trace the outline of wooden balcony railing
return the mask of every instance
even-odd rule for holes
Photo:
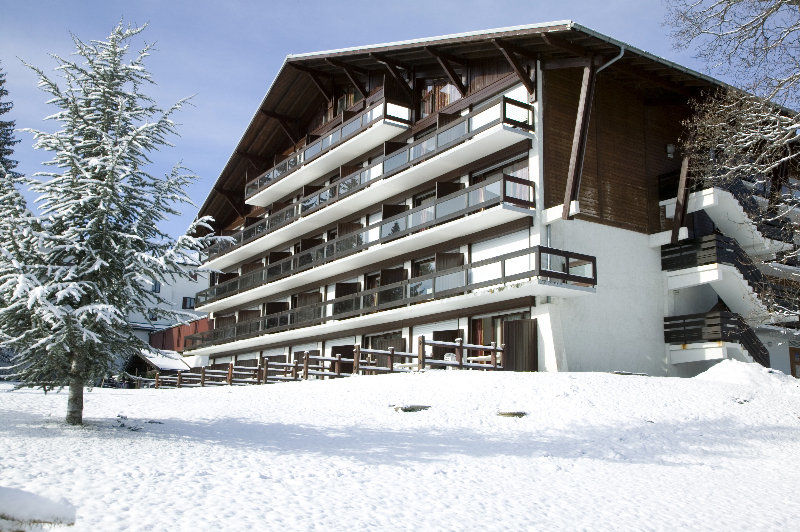
[[[350,255],[373,246],[413,234],[436,225],[457,219],[503,203],[508,203],[530,209],[535,206],[534,182],[508,175],[499,175],[472,186],[445,196],[431,204],[418,207],[341,236],[223,283],[215,285],[196,294],[196,307],[266,284]]]
[[[232,240],[220,242],[209,247],[206,251],[206,260],[211,260],[264,236],[299,219],[367,187],[380,180],[389,178],[423,161],[440,154],[470,139],[476,135],[500,123],[533,131],[533,106],[504,97],[498,97],[490,101],[485,107],[442,125],[435,131],[404,147],[400,150],[379,158],[369,166],[348,174],[326,187],[302,198],[297,202],[282,209],[232,235]],[[287,169],[281,176],[288,174]],[[273,178],[267,182],[275,182]],[[261,177],[250,183],[258,181]]]
[[[725,311],[713,311],[706,313],[668,317],[664,319],[665,342],[669,344],[684,344],[721,341],[739,343],[753,358],[757,363],[769,368],[769,352],[751,328],[740,315]]]
[[[331,319],[340,320],[438,299],[462,295],[481,288],[535,278],[577,286],[592,287],[597,283],[596,257],[540,246],[536,246],[481,261],[417,277],[326,301],[260,317],[256,319],[186,337],[186,350],[205,346],[225,343],[270,333],[316,325]]]

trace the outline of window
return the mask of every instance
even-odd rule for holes
[[[182,302],[182,309],[194,309],[195,307],[195,298],[193,297],[183,297]]]
[[[151,290],[152,293],[160,293],[161,289],[161,283],[158,281],[153,281],[153,282]]]
[[[453,102],[461,98],[461,95],[457,88],[445,78],[431,79],[421,80],[419,96],[420,100],[420,114],[419,118],[423,118],[438,111]]]
[[[148,313],[147,319],[152,322],[157,321],[158,317],[157,311],[153,310],[149,310]]]
[[[417,259],[412,261],[412,277],[417,277],[429,274],[435,272],[435,262],[434,257],[429,257],[422,259]]]

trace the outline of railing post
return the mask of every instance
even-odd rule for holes
[[[505,367],[504,362],[505,344],[500,344],[499,358],[498,365]]]
[[[202,366],[200,369],[200,386],[203,387],[205,386],[205,366]]]
[[[258,385],[262,384],[263,375],[262,372],[262,367],[260,363],[259,363],[257,367],[255,372],[255,376],[256,384]]]
[[[335,364],[335,373],[337,377],[341,377],[341,354],[337,354]]]
[[[494,342],[490,342],[491,349],[491,354],[490,356],[492,368],[496,370],[497,368],[497,358],[496,343]]]
[[[268,382],[269,366],[269,358],[265,358],[264,360],[263,369],[263,384],[267,384]]]
[[[421,335],[418,339],[418,371],[425,370],[425,337]]]
[[[456,338],[455,341],[456,345],[455,352],[456,360],[458,364],[459,369],[463,369],[463,338]]]
[[[292,379],[294,380],[298,380],[298,377],[299,365],[298,361],[295,357],[294,362],[291,371]]]
[[[179,371],[177,373],[176,383],[176,387],[179,388],[181,387],[182,381],[182,373],[183,372]]]
[[[230,362],[228,367],[227,380],[226,378],[228,386],[233,384],[233,373],[234,363]]]
[[[359,344],[355,344],[353,352],[353,374],[359,374],[359,369],[361,353],[361,349]]]
[[[394,365],[394,354],[395,348],[391,345],[388,349],[389,352],[388,357],[388,365],[389,371],[390,373],[394,371],[393,367]]]
[[[160,385],[159,376],[159,372],[156,372],[155,375],[155,383],[154,385],[156,389],[158,389]]]
[[[309,353],[310,352],[306,351],[304,352],[303,369],[302,376],[303,380],[307,380],[308,378],[309,364]]]

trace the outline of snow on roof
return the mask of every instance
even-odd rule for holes
[[[174,351],[162,350],[153,351],[143,350],[140,355],[154,366],[160,370],[175,370],[182,371],[190,369],[188,365],[184,361],[182,355]]]

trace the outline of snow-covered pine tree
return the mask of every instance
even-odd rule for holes
[[[185,99],[163,111],[143,90],[153,80],[143,64],[153,48],[148,45],[132,54],[130,44],[146,27],[125,26],[120,22],[105,40],[84,42],[73,36],[78,62],[55,56],[61,84],[47,76],[42,69],[31,66],[57,111],[48,118],[61,126],[56,132],[34,131],[35,148],[52,152],[52,159],[45,164],[54,170],[37,174],[25,182],[38,196],[40,214],[28,225],[34,250],[8,262],[0,280],[5,308],[0,309],[0,327],[12,332],[2,343],[15,351],[16,377],[29,385],[50,388],[69,385],[67,423],[82,424],[83,389],[112,370],[116,360],[128,358],[148,346],[135,337],[125,317],[138,311],[148,316],[163,300],[149,289],[155,281],[166,283],[194,274],[199,250],[213,242],[214,236],[194,237],[201,228],[210,232],[209,218],[198,219],[177,240],[158,227],[169,217],[179,214],[178,206],[190,203],[185,187],[196,177],[177,165],[163,177],[149,173],[149,154],[168,144],[176,128],[171,116],[184,105]],[[182,312],[157,309],[156,314],[183,320]],[[31,323],[24,331],[26,319]]]
[[[5,79],[6,75],[0,63],[0,167],[6,172],[14,176],[16,175],[14,171],[17,165],[17,161],[12,159],[13,153],[13,146],[21,141],[14,136],[15,121],[11,120],[3,120],[2,117],[12,109],[13,105],[10,101],[5,101],[8,95],[8,91],[5,87],[6,80]]]

